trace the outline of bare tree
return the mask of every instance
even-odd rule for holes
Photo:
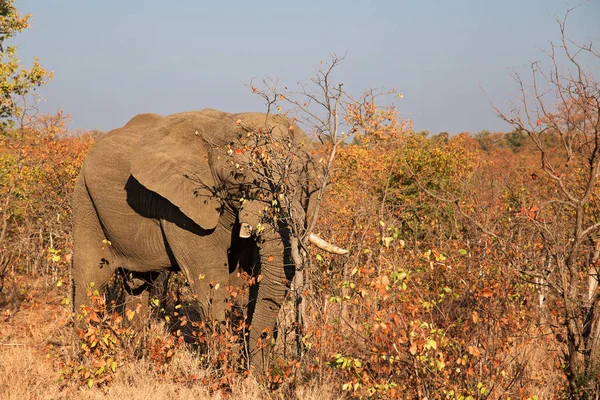
[[[523,215],[544,252],[546,261],[537,267],[523,266],[523,272],[548,289],[548,297],[560,314],[552,327],[556,336],[565,343],[563,358],[564,370],[569,383],[570,394],[574,399],[593,398],[600,390],[598,375],[600,371],[600,292],[598,288],[600,252],[600,87],[592,69],[600,60],[600,53],[593,48],[593,42],[577,43],[566,36],[566,20],[576,7],[567,10],[563,18],[556,18],[560,33],[560,42],[552,44],[546,54],[548,63],[535,62],[530,65],[530,78],[526,79],[516,71],[513,75],[519,89],[520,101],[507,112],[495,107],[499,117],[526,134],[538,153],[542,172],[534,195],[535,207]]]
[[[290,228],[290,242],[295,274],[291,289],[295,296],[295,328],[297,353],[301,356],[304,352],[303,343],[305,303],[302,298],[311,285],[305,272],[311,265],[307,249],[309,242],[324,245],[314,232],[320,211],[324,192],[330,182],[338,149],[356,131],[357,127],[348,125],[344,118],[348,107],[353,107],[372,100],[377,94],[373,91],[366,92],[357,99],[352,98],[344,89],[343,84],[334,80],[334,71],[344,59],[333,54],[329,62],[317,65],[315,73],[308,84],[300,83],[294,91],[286,86],[281,87],[275,79],[263,79],[261,89],[250,82],[250,89],[265,100],[268,117],[282,113],[295,123],[289,128],[289,135],[273,135],[267,123],[262,127],[247,127],[248,135],[238,146],[237,153],[243,153],[244,157],[236,157],[236,151],[232,151],[233,162],[242,163],[244,168],[250,168],[277,196],[272,202],[267,217],[272,220],[283,219]],[[301,128],[312,138],[311,144],[295,140],[295,132]],[[339,254],[346,254],[345,249],[329,248]]]

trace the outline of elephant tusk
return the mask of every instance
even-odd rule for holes
[[[347,254],[348,250],[338,247],[326,241],[315,234],[311,233],[309,237],[309,241],[313,244],[321,249],[329,252],[334,254],[343,255]]]
[[[239,237],[242,238],[250,238],[252,233],[253,229],[251,225],[247,223],[242,223],[240,228]]]

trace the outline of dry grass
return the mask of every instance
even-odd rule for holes
[[[68,294],[66,287],[55,288],[42,279],[30,279],[19,277],[20,281],[14,286],[12,297],[18,300],[4,303],[0,308],[0,393],[0,399],[135,399],[219,399],[223,398],[242,399],[272,399],[291,398],[313,400],[344,398],[339,386],[339,377],[327,376],[334,371],[324,369],[294,387],[285,384],[277,391],[268,391],[253,378],[241,378],[230,386],[231,391],[226,394],[212,391],[201,382],[212,372],[201,366],[197,354],[183,346],[176,347],[173,356],[170,360],[168,373],[160,372],[153,360],[146,358],[136,358],[130,355],[124,356],[113,381],[108,387],[90,389],[75,382],[60,383],[60,371],[66,361],[76,359],[71,319],[70,306],[61,304]],[[555,352],[551,351],[538,340],[516,346],[511,353],[520,364],[526,366],[523,378],[539,388],[535,391],[540,400],[555,398],[560,391],[562,380],[557,376],[547,373],[555,368],[551,365],[556,362]],[[154,324],[144,332],[145,338],[169,336],[162,324]],[[180,377],[193,376],[194,381],[187,381]],[[215,382],[213,376],[205,381]],[[18,303],[18,309],[13,308]]]
[[[42,279],[27,279],[20,276],[13,295],[18,296],[18,309],[11,308],[16,302],[5,303],[0,312],[0,400],[51,399],[207,399],[252,399],[291,398],[314,400],[340,399],[341,394],[330,387],[330,383],[325,380],[313,380],[293,389],[285,388],[275,392],[266,391],[254,378],[241,378],[231,387],[231,392],[225,395],[219,392],[213,393],[200,382],[209,372],[200,366],[196,354],[184,348],[178,348],[170,362],[170,370],[174,376],[196,376],[195,382],[175,381],[157,371],[156,366],[151,360],[127,358],[117,370],[114,382],[107,388],[89,388],[76,385],[72,382],[60,383],[60,370],[65,360],[75,359],[74,338],[72,333],[70,306],[61,304],[68,295],[66,287],[57,288],[50,286]],[[164,327],[155,324],[146,334],[164,334]]]
[[[49,285],[44,279],[31,279],[20,277],[9,294],[14,298],[0,307],[0,393],[0,399],[147,399],[272,399],[291,398],[313,400],[344,398],[339,386],[339,377],[327,376],[335,371],[325,368],[292,388],[287,383],[275,391],[268,391],[253,378],[240,378],[232,384],[227,394],[211,391],[202,381],[214,382],[216,377],[199,362],[197,354],[183,345],[175,347],[167,373],[159,371],[156,362],[149,358],[134,358],[132,349],[123,348],[122,364],[117,368],[114,381],[107,387],[90,389],[75,381],[60,382],[60,372],[65,362],[77,359],[71,322],[70,305],[61,304],[68,295],[67,288]],[[555,353],[544,346],[541,340],[532,340],[515,347],[511,352],[516,363],[525,367],[523,378],[539,388],[535,391],[539,399],[555,399],[562,382],[557,375],[547,373],[555,368],[551,365],[556,362]],[[147,339],[169,337],[164,326],[155,322],[141,335]],[[193,381],[186,381],[185,377],[193,377]]]
[[[3,320],[0,324],[0,398],[5,399],[51,399],[64,397],[60,391],[58,383],[58,373],[55,368],[55,359],[49,354],[66,354],[70,349],[67,323],[70,317],[66,308],[60,304],[65,291],[54,288],[48,292],[43,279],[29,281],[21,281],[12,286],[12,297],[18,297],[18,309],[14,309],[15,302],[11,301],[10,308],[1,309]]]

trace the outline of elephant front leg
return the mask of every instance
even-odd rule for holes
[[[208,233],[200,229],[194,230],[183,229],[175,224],[162,220],[161,225],[171,253],[177,264],[184,274],[199,305],[202,318],[224,321],[229,299],[227,287],[229,279],[229,268],[227,252],[229,245],[229,233],[218,226],[214,232]]]
[[[123,315],[129,315],[125,322],[130,325],[141,329],[146,326],[153,312],[153,307],[157,305],[161,307],[165,306],[169,271],[138,272],[134,271],[129,271],[119,268],[106,292],[107,301],[115,306],[114,310]],[[128,314],[127,311],[135,311],[135,314]]]

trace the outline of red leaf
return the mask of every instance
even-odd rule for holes
[[[539,209],[536,205],[532,206],[528,213],[528,217],[533,220],[535,220],[538,214]]]

